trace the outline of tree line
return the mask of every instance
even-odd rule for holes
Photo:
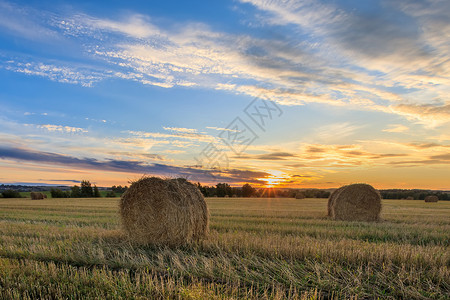
[[[394,189],[389,189],[387,190],[380,190],[380,193],[383,199],[403,199],[420,200],[424,200],[428,196],[433,196],[431,195],[437,196],[439,200],[450,200],[450,194],[447,192],[436,191],[426,190],[416,190]]]
[[[256,188],[252,187],[248,182],[241,187],[232,187],[227,183],[218,183],[214,186],[203,186],[199,181],[196,185],[205,197],[243,197],[280,198],[294,198],[300,194],[303,198],[329,198],[330,192],[324,190],[312,189],[303,190],[293,189],[260,188]]]
[[[240,187],[233,187],[226,183],[218,183],[212,186],[202,185],[199,181],[196,185],[202,194],[206,197],[251,197],[270,198],[274,197],[283,198],[328,198],[330,194],[329,190],[311,189],[288,189],[266,188],[256,188],[247,183]],[[399,189],[379,190],[383,199],[406,199],[423,200],[428,196],[433,195],[437,196],[439,200],[450,200],[450,193],[445,191],[418,190],[418,189],[411,190]],[[80,186],[76,185],[72,186],[69,190],[62,190],[58,188],[51,188],[50,193],[52,198],[92,198],[103,197],[96,185],[87,180],[82,180]],[[106,197],[115,197],[124,193],[129,188],[126,186],[114,185],[103,195]],[[24,198],[19,191],[13,189],[9,188],[4,190],[0,194],[0,198]]]
[[[82,180],[80,184],[80,186],[75,185],[69,189],[71,190],[69,191],[64,191],[60,189],[54,188],[53,187],[50,191],[52,198],[94,198],[101,197],[100,191],[96,185],[92,186],[91,182],[86,180]]]

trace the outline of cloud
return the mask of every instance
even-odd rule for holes
[[[42,13],[32,9],[25,9],[16,5],[2,1],[0,1],[0,29],[6,29],[7,34],[14,34],[23,38],[35,41],[50,40],[57,39],[59,36],[57,32],[40,23],[39,16]]]
[[[385,129],[381,131],[385,132],[396,133],[400,133],[405,132],[409,130],[409,127],[405,126],[401,124],[391,124]]]
[[[446,17],[450,12],[450,5],[443,1],[419,2],[401,1],[376,3],[374,9],[369,13],[358,5],[352,11],[334,2],[275,0],[241,0],[259,9],[258,14],[269,28],[254,35],[215,31],[205,24],[190,22],[173,22],[170,26],[158,24],[158,20],[137,13],[127,12],[114,19],[98,17],[76,12],[71,15],[61,15],[5,4],[3,23],[4,28],[21,28],[10,33],[20,36],[27,27],[30,35],[38,36],[42,29],[47,29],[50,35],[54,32],[72,42],[82,45],[84,64],[78,63],[79,57],[59,61],[43,58],[6,57],[0,67],[15,72],[44,77],[57,82],[93,86],[97,82],[107,79],[129,80],[164,88],[195,86],[208,89],[218,89],[254,97],[261,95],[285,105],[300,105],[311,103],[396,114],[432,127],[447,123],[449,113],[441,113],[446,104],[435,110],[430,101],[448,102],[450,89],[449,27]],[[32,15],[33,26],[21,26],[21,21],[25,21]]]
[[[441,148],[450,148],[450,145],[445,145],[437,143],[425,143],[418,142],[414,143],[410,143],[406,145],[411,146],[418,149],[424,149]]]
[[[116,160],[109,159],[107,160],[99,160],[92,158],[79,158],[72,156],[55,153],[38,151],[23,148],[5,147],[0,147],[0,158],[10,160],[26,161],[43,164],[60,165],[68,167],[75,167],[90,170],[103,170],[107,171],[157,175],[162,176],[173,176],[184,177],[193,180],[209,182],[214,182],[223,181],[231,183],[248,182],[259,182],[256,178],[268,175],[264,172],[258,172],[247,170],[230,169],[224,170],[206,170],[189,167],[174,166],[156,163],[148,164],[142,161]]]
[[[435,127],[450,122],[450,103],[443,104],[400,104],[393,107],[394,111],[407,117],[420,122],[428,127]]]
[[[88,130],[81,128],[68,126],[56,125],[47,124],[43,125],[34,125],[36,128],[43,129],[47,130],[51,132],[55,132],[74,133],[86,133],[89,131]]]
[[[210,129],[220,131],[238,132],[240,131],[232,129],[217,127],[207,127],[205,128]]]
[[[129,130],[123,132],[129,134],[143,138],[148,138],[169,139],[182,139],[189,140],[195,142],[211,142],[215,140],[215,137],[202,133],[198,133],[194,131],[184,128],[175,128],[174,132],[169,134],[167,133],[151,132],[137,131],[133,131]]]
[[[450,51],[450,26],[448,20],[450,5],[447,1],[415,1],[375,2],[369,12],[355,2],[351,10],[334,2],[275,0],[240,0],[254,6],[264,13],[262,18],[268,25],[295,25],[299,30],[295,32],[320,45],[318,55],[324,57],[328,64],[339,70],[340,77],[346,84],[328,84],[322,88],[323,92],[336,97],[337,92],[352,99],[349,104],[358,104],[365,108],[398,114],[414,120],[420,120],[422,124],[431,124],[437,126],[446,122],[449,118],[438,110],[428,107],[430,101],[435,100],[448,101],[450,63],[448,59]],[[387,109],[386,101],[403,102]],[[326,60],[329,56],[333,56],[333,61]]]
[[[57,179],[38,179],[38,181],[54,182],[58,182],[75,183],[79,183],[82,181],[78,180],[70,179],[65,180]]]
[[[450,154],[444,154],[440,155],[435,155],[430,157],[431,159],[435,159],[443,161],[450,161]]]
[[[311,137],[312,138],[325,143],[333,143],[337,141],[342,141],[342,140],[355,134],[359,130],[365,126],[353,124],[349,122],[343,122],[341,123],[335,123],[327,125],[322,126],[316,129]]]
[[[189,133],[194,134],[198,132],[197,129],[185,128],[169,127],[163,127],[163,129],[170,131],[172,131],[184,133]]]
[[[232,158],[240,159],[244,159],[249,160],[247,159],[258,160],[267,160],[272,161],[281,160],[285,160],[296,157],[296,155],[288,152],[271,152],[271,153],[255,155],[245,155],[235,156]]]
[[[10,60],[0,66],[0,67],[13,72],[22,73],[26,75],[44,77],[52,81],[63,83],[75,84],[79,84],[86,87],[90,87],[95,83],[107,78],[111,78],[113,76],[110,72],[98,70],[97,68],[85,66],[78,66],[74,63],[62,62],[58,64],[37,62],[19,58],[19,59]]]

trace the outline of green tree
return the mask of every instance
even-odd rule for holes
[[[81,197],[94,197],[94,192],[92,186],[90,182],[86,180],[82,180],[81,183]]]
[[[218,183],[216,186],[216,193],[217,197],[223,197],[227,196],[231,197],[232,195],[232,189],[230,185],[226,183]]]
[[[242,186],[242,197],[253,197],[256,193],[256,189],[251,186],[251,185],[247,183]]]
[[[59,189],[52,188],[50,191],[52,199],[53,198],[69,198],[71,195],[72,194],[68,191],[63,191]]]
[[[105,196],[108,197],[116,197],[116,193],[113,191],[108,191]]]
[[[3,199],[4,198],[20,198],[22,197],[20,193],[18,191],[11,189],[9,189],[2,192]]]
[[[75,185],[72,187],[71,188],[71,197],[74,198],[80,198],[81,196],[81,191],[79,186]]]
[[[101,197],[101,195],[97,186],[95,184],[93,190],[94,197]]]

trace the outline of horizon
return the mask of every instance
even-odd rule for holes
[[[71,186],[85,177],[99,186],[126,185],[145,174],[164,177],[183,177],[206,186],[222,182],[237,186],[247,183],[259,188],[328,189],[363,181],[379,189],[401,189],[450,190],[450,35],[450,2],[373,1],[369,2],[327,1],[236,0],[208,3],[200,1],[167,1],[163,3],[104,1],[0,1],[0,163],[0,181],[50,185],[66,183]]]

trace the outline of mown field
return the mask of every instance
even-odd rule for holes
[[[450,202],[428,203],[421,201],[383,200],[383,221],[378,223],[342,222],[331,221],[326,216],[326,199],[265,199],[213,198],[207,200],[211,215],[211,232],[209,238],[201,244],[175,248],[144,246],[131,243],[121,232],[118,214],[118,199],[48,199],[44,200],[14,199],[0,199],[0,299],[135,299],[170,298],[192,299],[267,298],[274,299],[361,298],[450,299]]]

